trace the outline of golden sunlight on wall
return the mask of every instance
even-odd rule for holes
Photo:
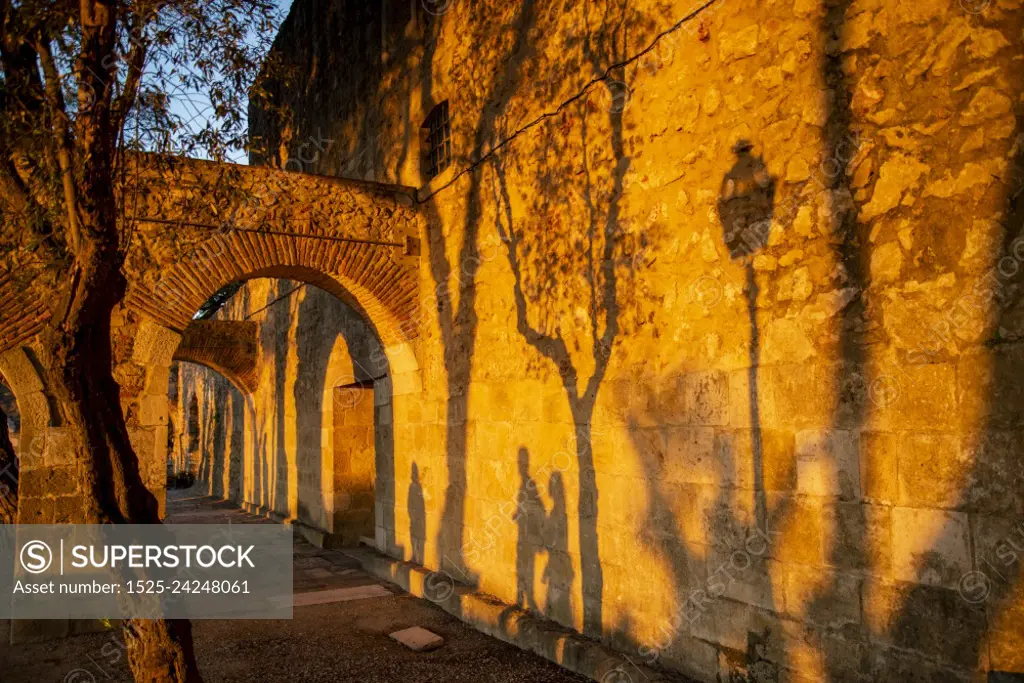
[[[362,85],[310,84],[325,97],[312,107],[303,91],[281,90],[293,141],[316,135],[333,143],[318,161],[318,172],[419,186],[429,220],[420,272],[421,335],[415,344],[422,389],[394,403],[393,498],[379,498],[379,546],[653,662],[704,680],[906,680],[907,676],[968,681],[987,671],[1024,672],[1019,522],[1024,514],[1021,385],[1020,242],[1022,13],[1019,1],[709,2],[454,2],[442,17],[419,15],[386,39],[387,61],[356,35],[346,49],[306,40],[310,31],[327,30],[345,2],[324,1],[294,10],[277,48],[299,67],[317,58],[320,79],[357,59],[369,76]],[[428,183],[421,173],[418,125],[443,100],[452,112],[453,166]],[[272,117],[254,116],[253,133],[281,142]]]

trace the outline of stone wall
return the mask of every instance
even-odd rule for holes
[[[1019,545],[1024,502],[1021,420],[1022,320],[1018,297],[1021,160],[1021,6],[1016,0],[877,0],[557,2],[544,0],[423,2],[402,26],[408,2],[316,1],[296,4],[275,45],[302,75],[277,94],[290,113],[280,119],[253,111],[253,132],[267,143],[261,161],[286,167],[312,135],[334,141],[315,167],[322,173],[418,186],[429,221],[419,276],[422,329],[416,348],[423,386],[418,400],[395,403],[393,530],[383,521],[386,552],[418,561],[634,653],[703,680],[906,680],[975,680],[974,671],[1024,671]],[[420,170],[420,127],[430,109],[446,99],[453,116],[453,165],[427,184]]]

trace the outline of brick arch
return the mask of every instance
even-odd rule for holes
[[[179,333],[187,329],[196,311],[218,290],[233,282],[263,277],[294,279],[315,285],[333,294],[364,316],[387,348],[408,343],[417,336],[416,315],[417,286],[413,269],[398,262],[392,247],[249,232],[235,231],[212,238],[194,248],[171,268],[160,274],[155,284],[148,286],[137,283],[130,289],[126,298],[127,307],[139,310],[156,322]]]
[[[184,361],[204,366],[222,375],[244,395],[255,392],[258,380],[256,364],[258,324],[250,321],[210,320],[193,320],[186,329],[172,357],[173,361]]]

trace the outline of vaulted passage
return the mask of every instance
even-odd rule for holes
[[[248,280],[208,319],[191,322],[173,358],[171,397],[172,450],[168,453],[169,472],[188,471],[197,481],[194,491],[234,501],[247,510],[294,524],[319,545],[329,547],[371,542],[393,528],[393,466],[392,385],[387,354],[368,320],[329,292],[297,280],[258,278]]]

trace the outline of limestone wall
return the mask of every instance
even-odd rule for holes
[[[422,329],[416,348],[423,392],[394,403],[394,507],[378,517],[381,546],[651,660],[704,680],[952,680],[977,680],[974,671],[1024,671],[1020,569],[1024,505],[1019,284],[1022,90],[1021,7],[1017,0],[877,0],[553,2],[539,0],[370,3],[322,0],[296,4],[276,44],[302,75],[278,95],[291,112],[282,120],[253,111],[253,131],[268,143],[260,161],[287,166],[311,135],[333,142],[316,167],[322,173],[418,186],[429,219],[419,276]],[[453,165],[426,185],[420,170],[420,125],[434,105],[447,99],[453,118]]]

